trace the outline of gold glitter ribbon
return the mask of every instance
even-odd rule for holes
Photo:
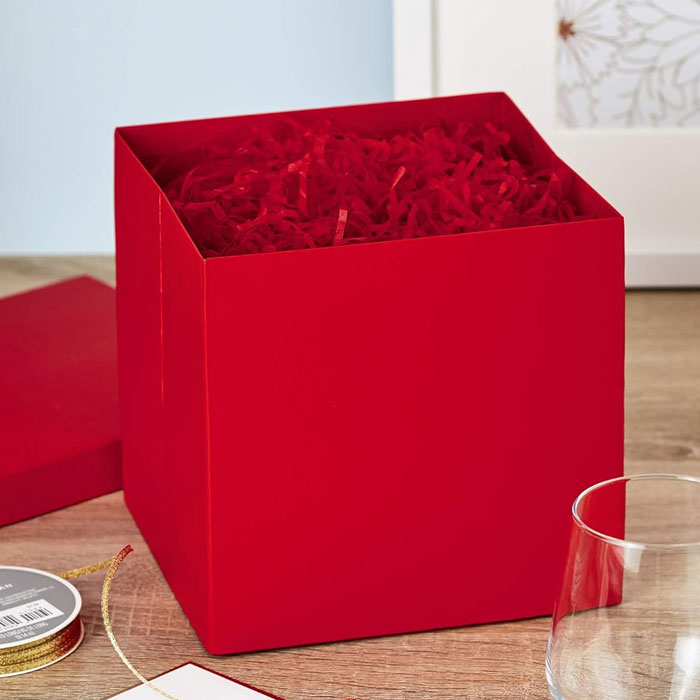
[[[16,673],[38,669],[65,656],[79,644],[83,633],[82,621],[78,615],[74,621],[64,629],[43,639],[0,651],[0,674]],[[157,687],[143,676],[128,659],[121,649],[114,635],[109,614],[109,602],[111,585],[122,562],[134,549],[128,544],[117,555],[101,562],[74,569],[58,574],[62,579],[74,579],[107,569],[102,589],[101,602],[101,610],[103,622],[107,635],[114,649],[124,664],[139,681],[157,694],[170,700],[179,700]]]
[[[0,675],[20,673],[36,669],[49,664],[63,657],[79,644],[82,634],[82,623],[78,616],[68,627],[43,639],[8,649],[0,650]]]

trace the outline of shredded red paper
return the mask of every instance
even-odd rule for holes
[[[270,129],[258,127],[237,138],[234,145],[216,144],[203,148],[201,161],[165,187],[166,194],[204,257],[223,256],[333,246],[571,221],[581,217],[568,192],[568,170],[538,169],[524,158],[508,131],[489,124],[430,125],[387,138],[333,121],[324,121],[311,128],[287,119]]]

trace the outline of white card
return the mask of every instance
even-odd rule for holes
[[[246,687],[234,681],[209,671],[193,664],[187,664],[150,681],[157,687],[167,692],[179,700],[234,700],[270,700],[269,696]],[[112,700],[157,700],[160,696],[146,686],[142,685],[114,696]]]

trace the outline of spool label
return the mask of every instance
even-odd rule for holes
[[[40,599],[14,608],[3,610],[0,619],[0,632],[14,630],[40,622],[47,621],[62,615],[63,613],[44,599]]]
[[[74,620],[80,611],[81,603],[80,595],[73,585],[51,574],[39,570],[16,567],[0,567],[0,648],[6,648],[40,639],[64,628]]]

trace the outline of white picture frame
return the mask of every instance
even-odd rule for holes
[[[700,195],[700,129],[657,127],[613,128],[564,128],[556,118],[557,5],[556,0],[394,0],[394,81],[395,99],[502,90],[512,97],[560,156],[621,211],[626,220],[626,277],[628,287],[700,287],[700,216],[697,212]]]

